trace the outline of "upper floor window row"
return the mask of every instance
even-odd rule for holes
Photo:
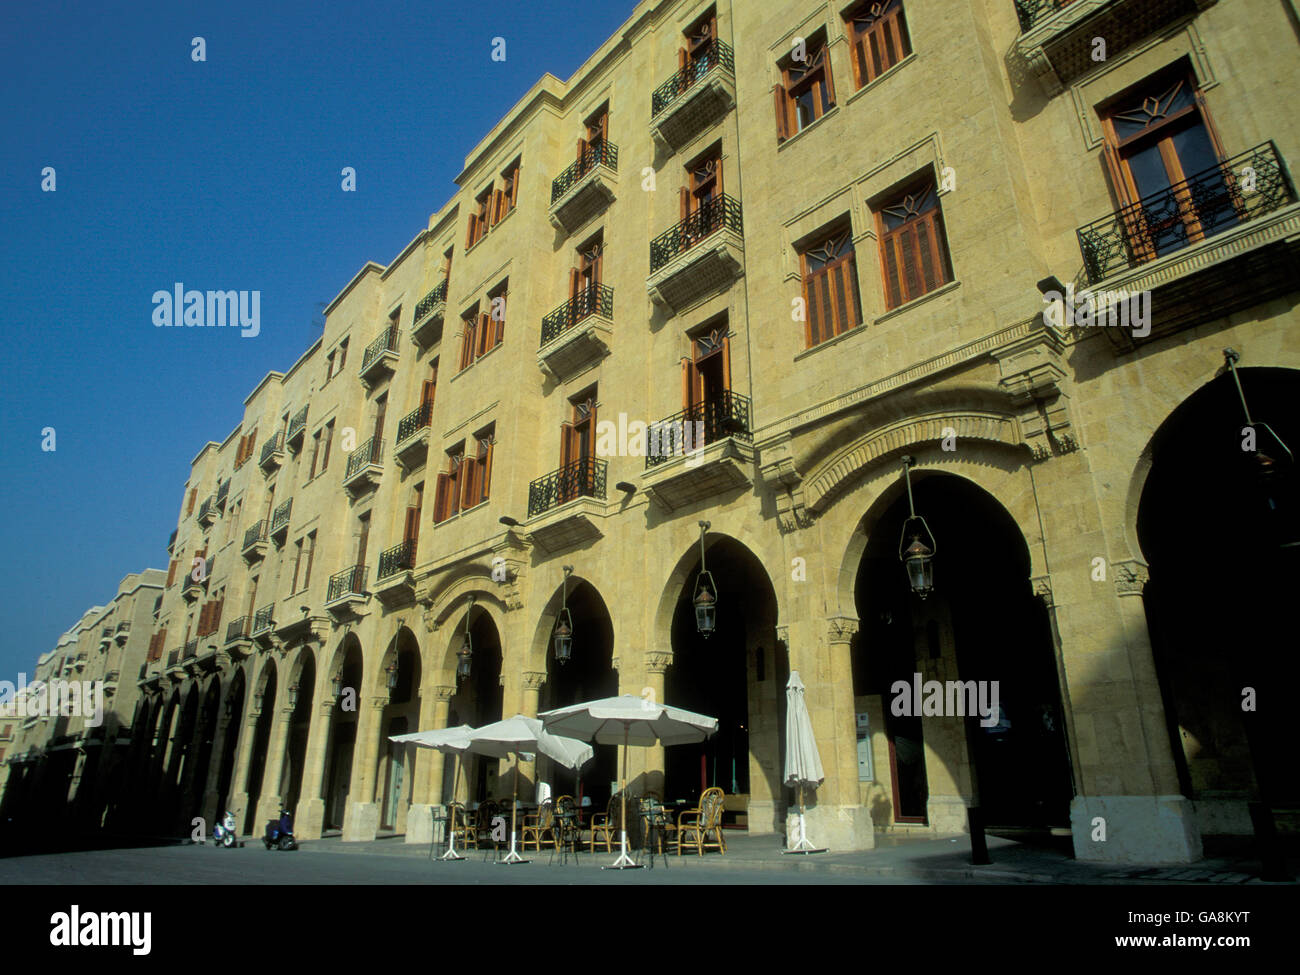
[[[517,157],[502,172],[499,178],[477,196],[470,215],[466,247],[471,248],[493,227],[514,210],[517,202],[520,167],[520,161]]]

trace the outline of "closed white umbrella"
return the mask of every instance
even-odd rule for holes
[[[499,758],[514,754],[514,799],[512,807],[510,851],[499,863],[521,863],[528,862],[516,852],[516,836],[519,753],[524,752],[539,752],[568,768],[578,769],[593,757],[593,749],[587,743],[546,731],[540,720],[520,715],[475,729],[470,734],[470,743],[467,750],[473,753]]]
[[[390,740],[399,743],[432,748],[447,754],[455,754],[456,760],[453,783],[453,802],[458,782],[460,767],[460,756],[468,749],[470,742],[469,735],[473,729],[466,724],[451,728],[430,730],[395,736],[390,736]],[[454,811],[448,807],[449,847],[440,860],[461,860],[466,859],[456,852],[454,846],[455,834]]]
[[[672,745],[699,742],[711,736],[717,730],[717,719],[630,695],[621,695],[549,711],[539,715],[546,729],[552,733],[604,744],[623,744],[623,763],[620,790],[622,807],[621,852],[611,867],[619,869],[638,866],[627,852],[626,801],[627,747],[631,744],[647,747],[657,744]]]
[[[805,689],[797,671],[792,671],[787,684],[786,755],[785,766],[785,784],[797,786],[799,802],[799,841],[785,853],[804,853],[825,852],[826,848],[815,848],[806,836],[804,804],[804,786],[816,787],[825,779],[805,698]]]

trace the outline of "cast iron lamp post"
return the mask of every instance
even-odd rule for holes
[[[904,520],[900,537],[899,559],[904,563],[912,590],[923,600],[933,590],[933,558],[937,551],[937,542],[924,519],[915,513],[910,480],[910,467],[916,462],[909,454],[902,458],[909,505],[909,516]],[[910,544],[906,544],[909,526],[913,522],[917,523],[912,531]],[[921,531],[929,538],[929,546],[921,540]]]

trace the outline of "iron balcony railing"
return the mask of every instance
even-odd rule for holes
[[[147,662],[141,664],[139,669],[138,676],[138,681],[144,681],[147,672],[148,664]]]
[[[739,233],[743,233],[741,204],[734,198],[725,194],[707,201],[688,217],[650,242],[650,269],[652,273],[660,269],[675,257],[724,227],[729,228]]]
[[[264,542],[267,537],[268,527],[269,523],[265,520],[257,523],[247,529],[244,536],[242,550],[246,551],[259,542]]]
[[[170,535],[167,545],[167,550],[169,554],[172,552],[178,535],[178,530],[173,530]]]
[[[216,496],[216,503],[218,507],[223,507],[227,499],[231,485],[231,479],[228,478],[219,484],[218,490]]]
[[[345,480],[352,477],[368,464],[379,464],[382,456],[382,442],[373,437],[353,450],[349,457],[345,474]]]
[[[1015,6],[1022,33],[1029,31],[1039,22],[1054,13],[1071,5],[1075,0],[1015,0]]]
[[[530,483],[528,514],[530,518],[579,497],[591,497],[603,500],[606,496],[607,461],[588,456],[580,458]]]
[[[327,602],[332,602],[346,595],[363,595],[368,567],[362,564],[356,564],[330,577],[327,594]]]
[[[673,457],[690,453],[719,440],[731,437],[753,442],[750,426],[750,400],[743,395],[727,390],[651,425],[648,431],[646,465],[647,470]]]
[[[205,498],[200,506],[198,514],[198,519],[201,523],[211,515],[215,515],[216,500],[215,495]]]
[[[593,314],[613,320],[613,290],[605,285],[598,284],[583,290],[543,318],[541,330],[541,345],[544,346],[569,328]]]
[[[1274,143],[1270,141],[1222,162],[1077,230],[1077,235],[1089,284],[1097,282],[1119,271],[1138,266],[1284,206],[1296,199],[1294,187]]]
[[[226,634],[226,642],[229,643],[251,636],[251,629],[252,617],[244,616],[230,622],[227,627]]]
[[[407,540],[381,553],[378,564],[377,580],[382,580],[399,572],[413,570],[416,551],[416,538]]]
[[[183,647],[179,647],[169,651],[167,658],[167,668],[169,669],[177,665],[181,657],[183,651]]]
[[[693,61],[675,71],[669,79],[657,88],[652,95],[652,119],[656,116],[681,94],[708,75],[714,68],[719,68],[734,76],[734,58],[732,48],[720,40],[715,39],[703,48]]]
[[[183,659],[188,660],[197,656],[198,640],[196,639],[187,642],[185,645]]]
[[[270,531],[274,533],[287,526],[290,518],[293,503],[293,499],[291,498],[280,504],[275,510],[271,522]]]
[[[125,633],[130,631],[131,626],[130,621],[120,621],[115,628],[116,633]]]
[[[575,161],[553,180],[551,195],[552,205],[558,200],[597,166],[604,165],[617,172],[617,146],[605,139],[598,139],[584,146],[581,158]]]
[[[282,432],[277,432],[263,444],[260,456],[259,464],[265,465],[275,454],[282,452],[283,448],[283,436]]]
[[[259,609],[255,614],[251,634],[255,636],[270,630],[274,623],[273,616],[274,604],[269,604]]]
[[[401,420],[398,425],[396,439],[396,444],[401,444],[421,430],[430,427],[431,420],[432,403],[425,402]]]
[[[112,637],[114,630],[112,626],[102,627],[101,634],[101,639],[109,639]]]
[[[287,436],[290,441],[294,440],[298,434],[305,430],[308,413],[308,407],[304,406],[294,415],[290,422]]]
[[[117,670],[111,670],[106,672],[103,679],[106,684],[114,684],[118,682],[121,673]]]
[[[445,278],[417,303],[414,314],[413,321],[417,324],[438,305],[445,303],[448,283]]]
[[[361,369],[362,373],[377,359],[385,352],[396,350],[398,330],[395,326],[389,326],[364,351]]]

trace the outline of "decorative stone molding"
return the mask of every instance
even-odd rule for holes
[[[775,633],[777,641],[789,647],[789,629],[788,625],[779,625],[775,627]]]
[[[498,678],[498,683],[500,687],[506,687],[506,679],[504,674],[500,674]]]
[[[1141,595],[1146,584],[1149,579],[1149,568],[1145,563],[1139,560],[1134,559],[1111,563],[1116,592],[1120,596]]]
[[[389,705],[390,701],[387,696],[376,696],[371,698],[370,704],[373,709],[381,712]]]
[[[437,702],[449,702],[451,698],[456,692],[456,688],[451,685],[435,685],[432,689],[432,697]]]
[[[828,631],[828,641],[833,644],[849,642],[858,631],[859,623],[858,619],[846,616],[827,617]]]
[[[792,453],[792,436],[787,433],[778,440],[763,445],[761,455],[765,461],[759,471],[765,486],[774,494],[779,529],[783,534],[809,527],[812,521],[801,485],[803,478],[795,465]]]
[[[1050,609],[1054,605],[1052,588],[1050,576],[1044,574],[1043,576],[1031,577],[1030,582],[1033,594],[1037,597],[1042,600],[1045,606]]]
[[[1023,440],[1036,461],[1052,456],[1054,445],[1058,453],[1067,453],[1077,449],[1078,445],[1070,414],[1066,378],[1068,374],[1063,358],[1066,341],[1060,330],[1038,317],[1024,335],[991,350],[990,354],[998,363],[1001,375],[999,386],[1008,396],[1016,412]]]
[[[669,652],[657,651],[652,651],[647,653],[645,659],[647,672],[655,674],[664,674],[673,661],[673,654]]]
[[[547,676],[546,672],[531,671],[527,671],[522,674],[524,688],[531,691],[539,691],[546,680]]]
[[[611,668],[616,672],[621,672],[621,660],[620,656],[616,655],[611,658]]]

